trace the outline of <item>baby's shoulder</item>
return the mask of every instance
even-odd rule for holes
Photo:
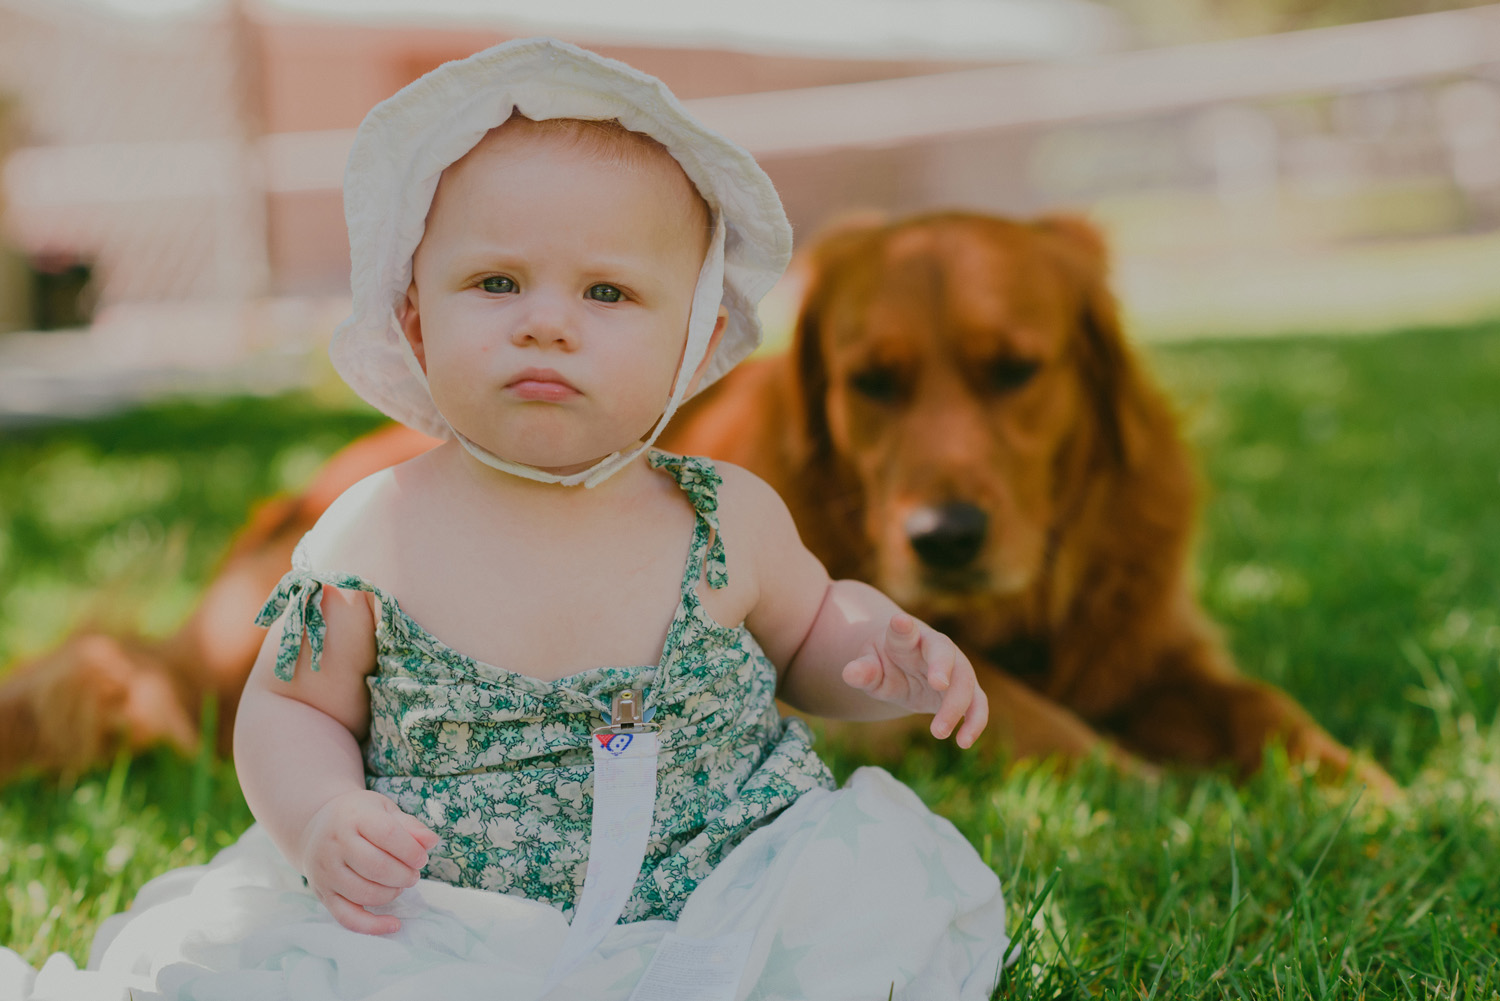
[[[722,460],[711,460],[721,482],[718,488],[720,523],[727,540],[742,540],[758,546],[786,539],[797,540],[797,534],[791,515],[783,499],[767,482],[748,469]]]
[[[705,458],[718,475],[721,481],[718,489],[719,497],[741,505],[762,505],[779,501],[779,497],[768,483],[746,468],[724,460]]]
[[[351,573],[366,579],[378,579],[388,561],[390,540],[394,537],[394,522],[396,514],[397,476],[393,468],[386,468],[373,473],[349,487],[333,501],[299,543],[298,560],[303,567],[316,571]]]

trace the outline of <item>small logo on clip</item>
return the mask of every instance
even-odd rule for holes
[[[602,748],[612,755],[618,756],[626,750],[632,741],[633,735],[626,733],[601,733],[595,735]]]

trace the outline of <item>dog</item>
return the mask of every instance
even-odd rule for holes
[[[961,211],[843,227],[818,243],[808,259],[807,290],[788,353],[744,364],[683,409],[663,440],[667,448],[736,462],[766,479],[785,499],[805,542],[835,576],[866,580],[955,639],[980,670],[998,742],[1023,757],[1104,754],[1127,766],[1145,762],[1255,771],[1270,740],[1331,775],[1356,767],[1366,783],[1389,792],[1395,783],[1370,762],[1357,762],[1285,692],[1240,675],[1192,592],[1187,565],[1198,505],[1195,469],[1170,407],[1128,346],[1108,284],[1104,238],[1084,220],[1060,216],[1027,223]],[[879,749],[902,747],[885,728],[863,728]]]
[[[681,410],[661,442],[664,448],[736,462],[766,479],[785,499],[805,542],[835,576],[865,579],[954,638],[976,664],[992,710],[987,746],[1022,757],[1105,755],[1127,770],[1149,772],[1156,763],[1255,771],[1270,740],[1330,775],[1355,767],[1363,780],[1385,792],[1396,786],[1375,764],[1356,760],[1283,691],[1239,675],[1191,591],[1186,567],[1197,508],[1195,473],[1173,413],[1128,347],[1108,285],[1105,241],[1089,224],[1065,216],[1027,222],[956,212],[842,227],[804,256],[808,286],[789,352],[744,363]],[[212,696],[221,714],[220,743],[227,749],[234,708],[263,633],[250,620],[288,565],[294,544],[338,493],[369,473],[418,454],[436,442],[395,425],[357,441],[330,461],[303,495],[262,505],[240,533],[199,606],[177,635],[161,641],[84,634],[5,678],[0,697],[0,778],[25,765],[56,771],[79,770],[116,746],[194,745],[200,705]],[[860,729],[864,751],[886,759],[905,745],[889,723]]]

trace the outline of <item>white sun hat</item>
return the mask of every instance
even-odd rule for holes
[[[345,173],[344,200],[351,249],[353,310],[334,335],[330,352],[335,369],[362,398],[395,420],[437,438],[455,438],[484,463],[528,478],[568,485],[595,485],[636,457],[655,440],[685,397],[688,382],[706,354],[721,304],[727,313],[726,329],[697,389],[708,386],[753,351],[762,338],[755,306],[784,271],[791,253],[792,233],[773,184],[747,151],[695,121],[662,82],[627,65],[553,39],[537,38],[507,42],[436,68],[372,109],[358,129]],[[395,316],[411,282],[412,262],[441,173],[514,112],[531,119],[618,120],[623,127],[651,136],[670,152],[710,207],[716,229],[693,295],[685,353],[665,411],[642,445],[606,457],[582,472],[562,477],[496,456],[456,433],[439,411]]]

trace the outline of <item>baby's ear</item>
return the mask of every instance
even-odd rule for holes
[[[419,313],[417,305],[417,290],[414,281],[396,307],[395,314],[399,325],[418,362],[424,373],[426,372],[425,347],[421,330]]]

